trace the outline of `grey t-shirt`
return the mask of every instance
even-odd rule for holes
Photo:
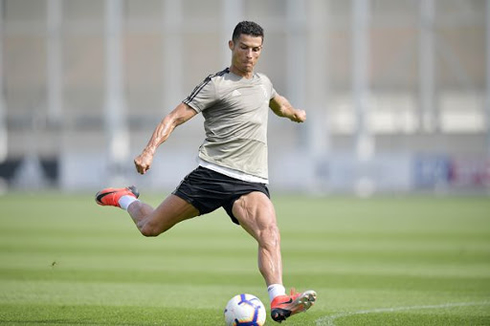
[[[204,161],[268,180],[267,145],[267,129],[269,102],[277,94],[267,76],[256,72],[250,80],[231,73],[227,67],[225,70],[209,76],[201,83],[193,91],[183,102],[198,112],[202,112],[205,119],[204,125],[206,137],[199,150],[199,157]]]

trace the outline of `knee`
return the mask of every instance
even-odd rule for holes
[[[138,225],[138,228],[143,236],[148,237],[155,237],[162,233],[164,231],[162,231],[158,228],[155,226],[150,224],[150,223],[146,223],[142,225]]]

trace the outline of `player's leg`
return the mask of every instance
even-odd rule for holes
[[[199,215],[199,211],[192,205],[178,196],[170,194],[155,210],[149,205],[138,200],[139,194],[138,190],[133,186],[125,188],[107,188],[100,191],[96,194],[96,201],[99,205],[106,206],[113,206],[122,208],[127,210],[135,224],[142,234],[146,236],[156,236],[166,231],[176,224],[182,221]]]
[[[280,233],[277,224],[275,211],[272,203],[268,197],[262,192],[252,192],[242,196],[233,204],[233,214],[237,219],[242,227],[257,240],[259,247],[259,269],[267,284],[271,300],[271,317],[276,321],[280,322],[297,313],[305,311],[313,305],[316,299],[316,292],[311,290],[301,293],[297,293],[293,290],[290,295],[286,295],[282,281],[282,264],[280,244]]]
[[[149,205],[140,201],[135,201],[126,209],[137,227],[144,236],[157,236],[182,221],[195,217],[199,215],[199,211],[192,205],[178,196],[171,194],[155,209],[154,209]]]
[[[280,246],[280,233],[277,226],[275,210],[272,203],[264,193],[255,191],[242,196],[234,202],[232,210],[233,214],[237,219],[242,227],[257,240],[259,246],[258,251],[259,269],[268,287],[273,284],[282,284],[282,262]]]

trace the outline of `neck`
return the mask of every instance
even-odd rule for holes
[[[253,71],[247,72],[249,71],[242,71],[237,68],[233,65],[231,65],[229,69],[233,74],[240,76],[244,78],[249,79],[253,77]]]

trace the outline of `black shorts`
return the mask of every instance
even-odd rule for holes
[[[255,183],[243,181],[233,178],[200,166],[184,178],[180,185],[173,191],[173,194],[185,200],[191,204],[199,211],[200,215],[204,215],[213,211],[220,207],[223,207],[234,223],[239,224],[232,212],[232,208],[235,201],[243,195],[256,191],[262,192],[270,199],[269,191],[265,184]]]

